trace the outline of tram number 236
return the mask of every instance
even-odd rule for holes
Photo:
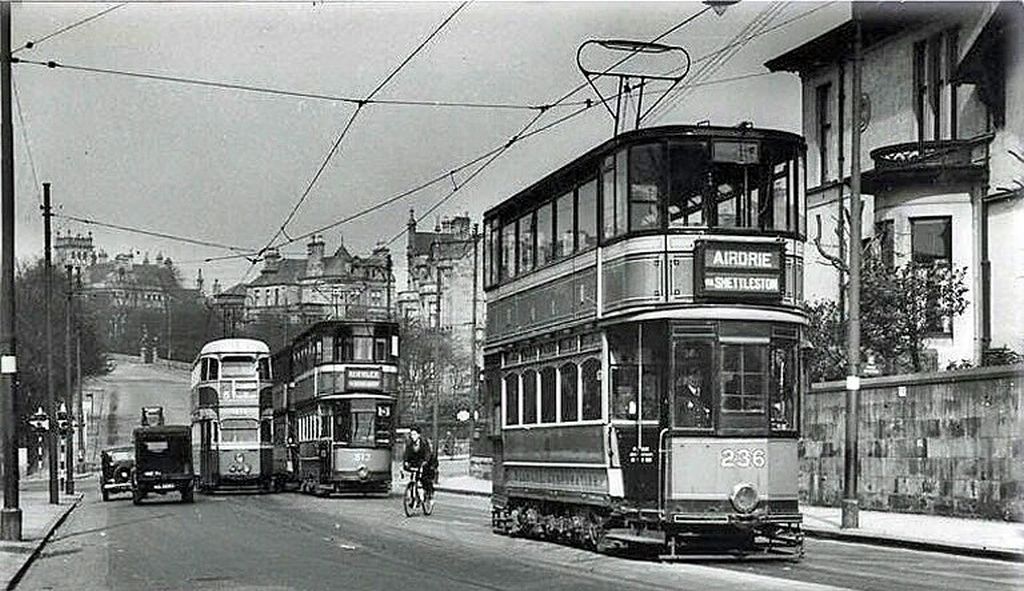
[[[766,466],[766,451],[762,449],[726,448],[721,450],[720,457],[720,465],[724,468],[762,468]]]

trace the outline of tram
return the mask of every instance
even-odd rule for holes
[[[598,146],[484,213],[484,271],[487,308],[484,379],[494,449],[492,523],[495,532],[571,542],[595,549],[638,545],[657,548],[664,559],[684,559],[698,555],[803,556],[802,517],[798,507],[798,409],[805,386],[802,356],[806,319],[801,307],[805,223],[805,142],[795,134],[749,127],[663,126],[626,132]]]
[[[297,485],[300,491],[325,496],[334,492],[389,493],[392,480],[393,411],[398,380],[398,325],[391,322],[333,320],[317,323],[295,338],[288,347],[273,356],[277,379],[273,391],[274,453],[274,477],[276,489]]]
[[[191,376],[191,408],[193,455],[193,465],[198,468],[197,487],[202,492],[225,490],[267,490],[271,483],[271,425],[269,413],[271,406],[271,368],[268,345],[260,341],[251,339],[229,338],[212,341],[203,346],[194,363]]]

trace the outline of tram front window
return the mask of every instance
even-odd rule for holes
[[[766,374],[764,357],[768,349],[765,345],[746,344],[722,344],[722,410],[727,413],[763,413],[765,409],[765,390]]]
[[[691,341],[677,341],[673,348],[673,388],[672,423],[674,427],[686,429],[710,429],[713,425],[711,374],[711,344],[707,342]]]
[[[223,443],[254,443],[258,442],[259,429],[257,421],[249,419],[226,419],[221,421],[220,428],[220,441]]]
[[[773,431],[792,431],[796,429],[797,347],[796,343],[783,342],[778,344],[773,344],[771,352],[771,381],[769,392],[770,426]]]
[[[256,371],[255,358],[251,356],[226,356],[221,358],[220,369],[221,378],[227,379],[252,377]]]
[[[366,447],[375,445],[375,429],[376,413],[375,406],[364,408],[351,408],[355,406],[363,406],[363,404],[351,403],[353,404],[343,403],[334,409],[334,425],[333,434],[334,441],[357,447]]]

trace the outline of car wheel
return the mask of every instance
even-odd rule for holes
[[[181,490],[181,494],[183,503],[194,503],[194,493],[193,488],[189,487]]]
[[[141,504],[142,497],[140,493],[136,491],[132,491],[132,501],[134,505],[137,505]]]
[[[107,503],[110,499],[109,498],[109,492],[105,489],[101,489],[101,493],[102,501]]]

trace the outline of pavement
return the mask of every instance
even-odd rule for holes
[[[807,535],[826,539],[915,549],[1013,561],[1024,562],[1024,524],[1017,523],[876,511],[859,511],[859,528],[841,529],[841,513],[839,508],[802,505],[801,510],[804,516],[804,529]],[[491,481],[468,476],[468,468],[463,470],[460,462],[447,462],[442,458],[437,490],[464,495],[489,497],[491,493]]]
[[[60,496],[60,503],[56,505],[49,504],[49,495],[46,481],[38,481],[23,482],[19,504],[22,510],[22,542],[10,542],[0,541],[0,584],[2,589],[13,589],[32,563],[39,555],[48,541],[56,530],[67,518],[83,497],[81,493]]]

